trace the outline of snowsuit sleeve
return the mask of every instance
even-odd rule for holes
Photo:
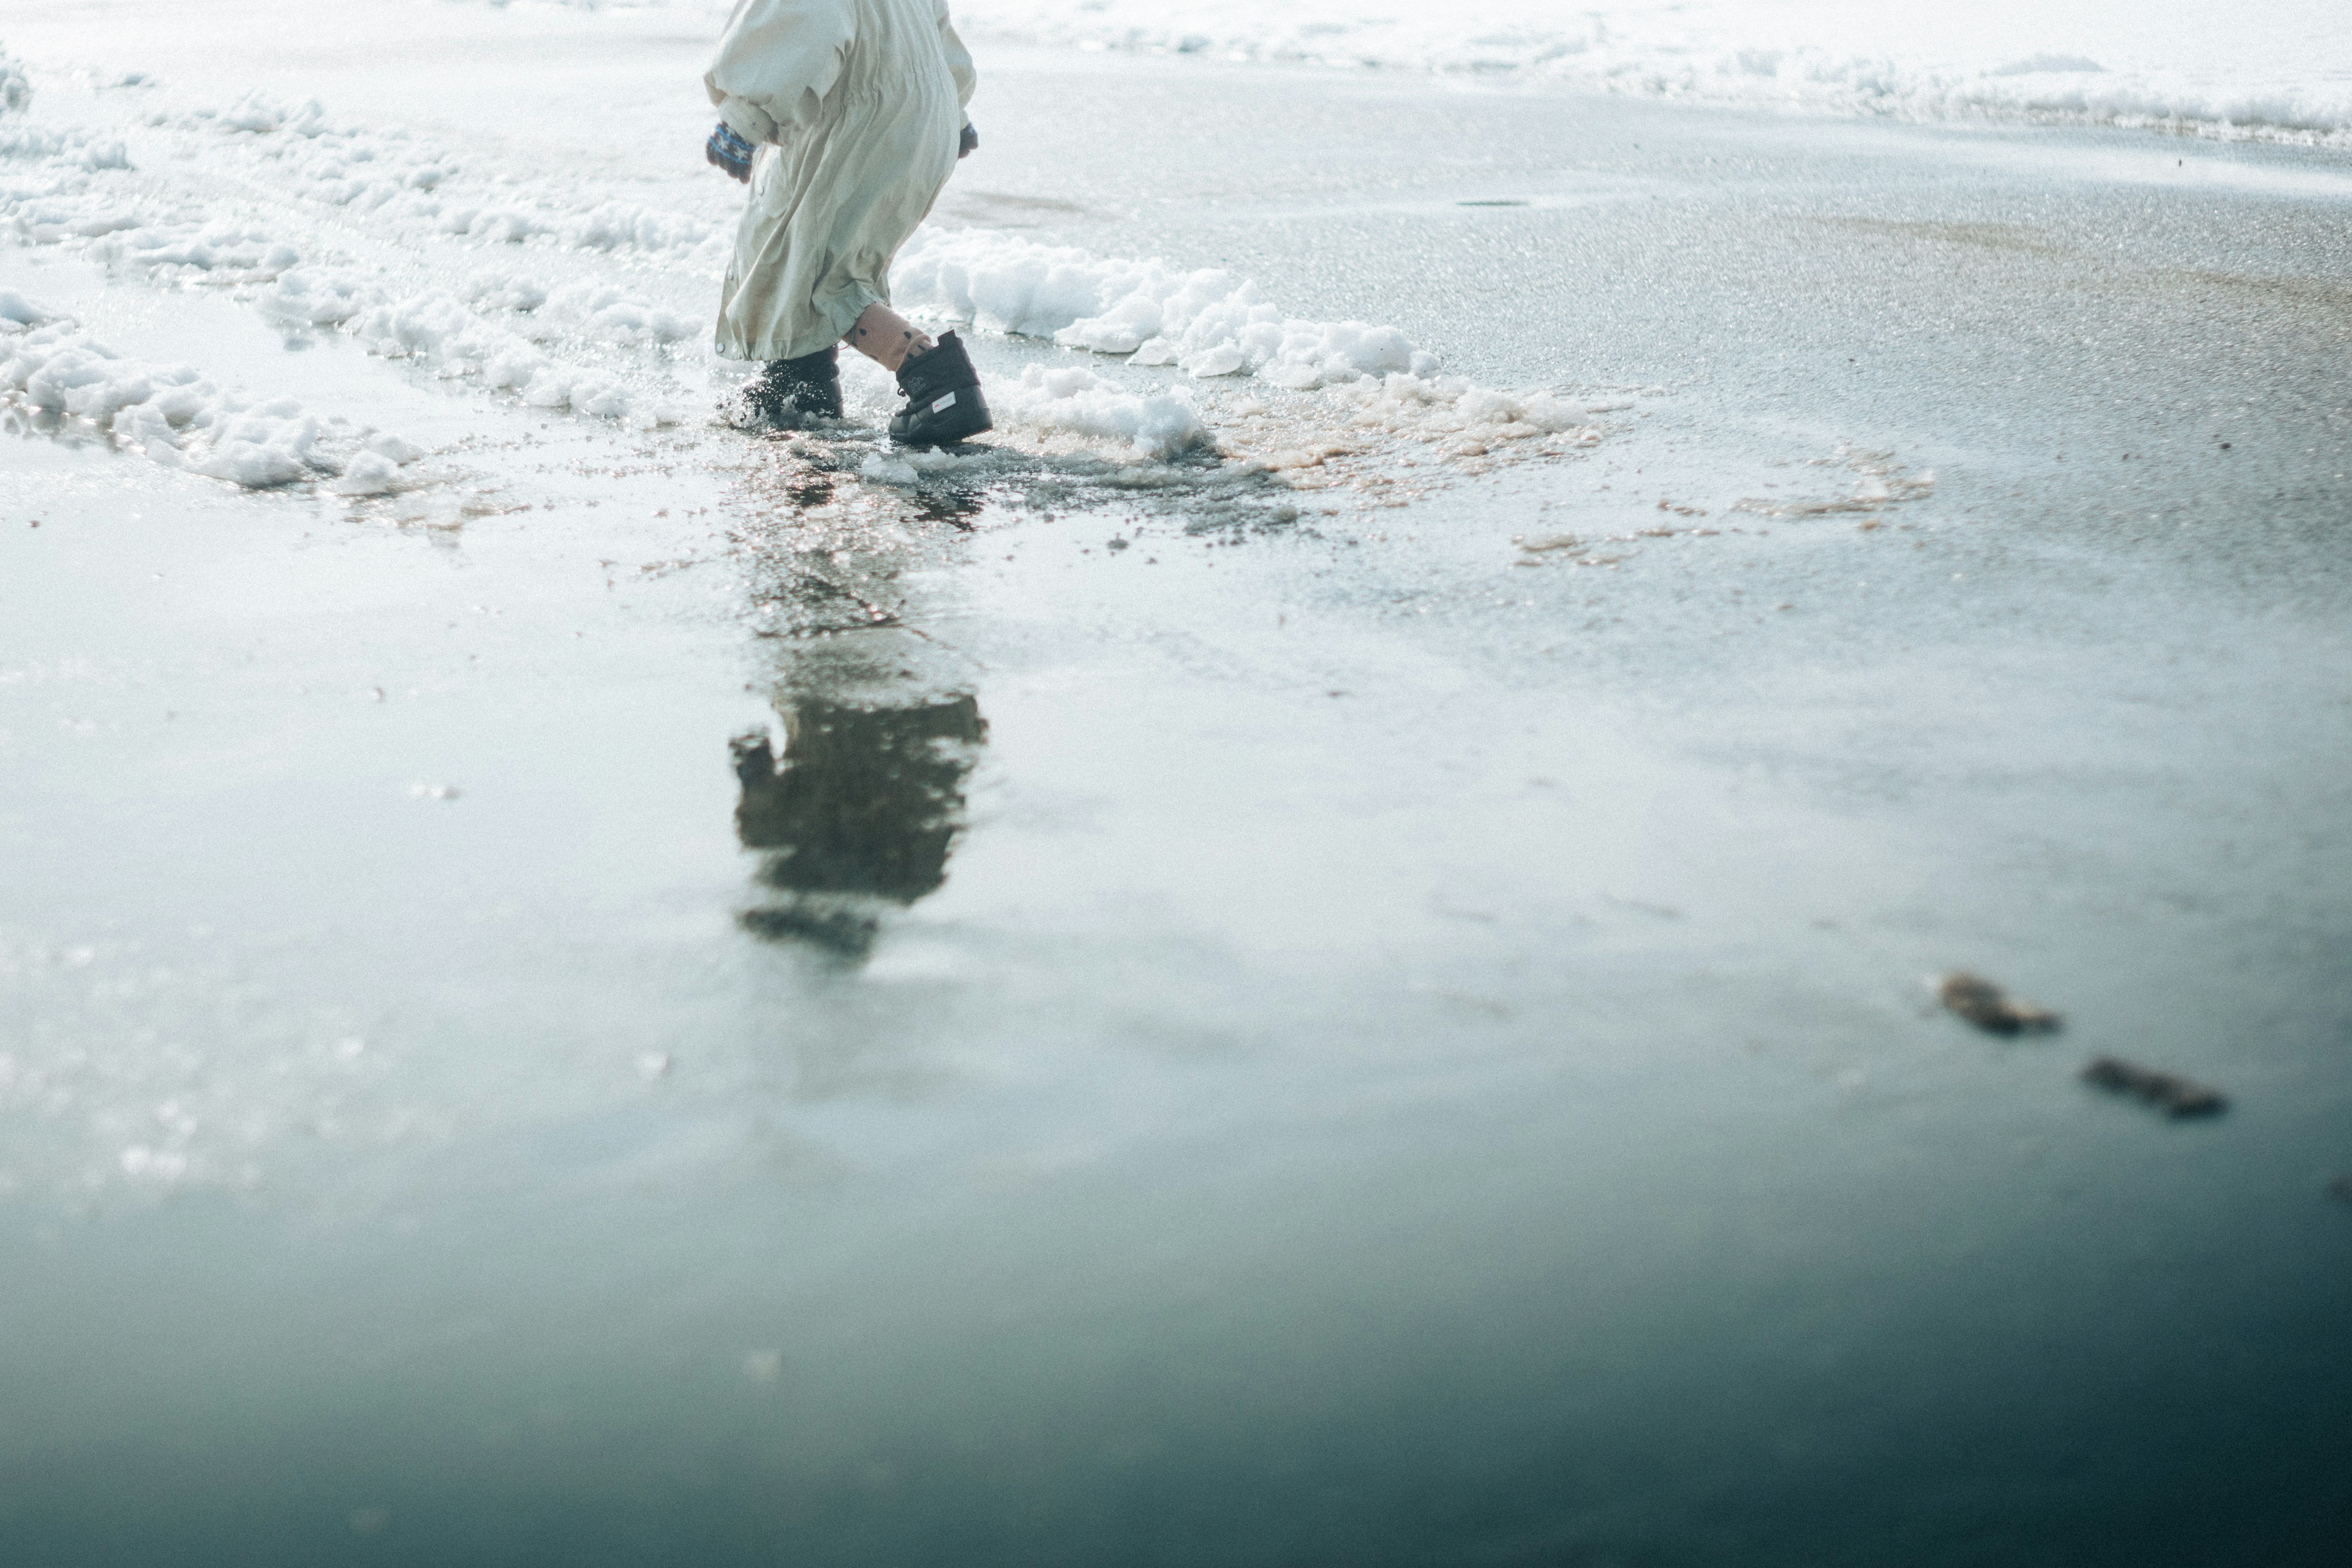
[[[938,21],[943,51],[955,83],[960,105],[967,109],[976,88],[976,73],[971,55],[952,25],[945,0],[938,0]],[[963,123],[970,125],[970,117],[966,112]]]
[[[840,76],[856,31],[852,0],[738,0],[705,79],[706,89],[724,122],[753,144],[778,141],[788,128],[814,125],[823,99]]]

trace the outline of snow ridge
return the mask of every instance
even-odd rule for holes
[[[1158,260],[1098,259],[1079,249],[1052,247],[989,230],[925,227],[902,250],[892,271],[892,293],[903,303],[996,331],[1050,338],[1062,346],[1132,357],[1140,365],[1175,364],[1197,378],[1249,373],[1290,390],[1307,390],[1397,372],[1430,373],[1437,367],[1434,356],[1415,351],[1394,328],[1290,318],[1262,298],[1255,283],[1217,268],[1179,273]]]
[[[1612,93],[1924,119],[1997,117],[2058,120],[2187,131],[2214,136],[2337,144],[2352,143],[2352,34],[2339,6],[2300,0],[2246,0],[2224,8],[2186,0],[1990,0],[1940,9],[1864,0],[1598,0],[1567,8],[1548,0],[1464,0],[1367,7],[1344,0],[960,0],[956,14],[966,29],[1063,45],[1350,67],[1540,76]]]
[[[1136,460],[1163,460],[1205,446],[1211,437],[1198,408],[1187,391],[1178,388],[1139,395],[1125,391],[1083,366],[1045,367],[1032,364],[1017,379],[993,378],[985,388],[992,411],[1003,420],[1047,438],[1066,437],[1087,444],[1113,443]]]
[[[726,225],[699,216],[607,200],[588,207],[573,192],[551,190],[547,180],[524,188],[472,175],[465,160],[431,140],[336,121],[316,100],[293,103],[249,93],[227,107],[154,111],[146,124],[208,145],[208,157],[226,156],[280,192],[324,210],[362,218],[388,235],[452,236],[499,246],[540,241],[586,251],[637,250],[718,264],[730,237]]]
[[[31,165],[35,180],[0,186],[0,221],[17,244],[76,248],[93,261],[160,285],[224,289],[249,300],[281,325],[341,330],[383,357],[419,361],[446,374],[514,391],[533,406],[655,425],[678,422],[674,398],[649,397],[621,374],[567,364],[540,345],[566,342],[609,350],[664,350],[696,334],[698,327],[610,283],[587,279],[550,289],[503,269],[481,273],[462,288],[463,300],[442,289],[401,291],[331,254],[307,254],[282,222],[180,216],[179,205],[120,182],[132,168],[121,140],[79,128],[62,132],[12,125],[0,132],[0,151]],[[148,127],[202,138],[207,163],[242,165],[295,201],[329,207],[389,241],[423,228],[496,245],[530,238],[605,252],[627,243],[690,253],[709,239],[709,226],[686,216],[606,205],[562,224],[541,220],[521,208],[449,202],[434,194],[458,176],[450,160],[402,135],[334,125],[316,102],[292,106],[249,95],[224,109],[150,114]],[[284,484],[310,462],[310,448],[290,437],[249,471]]]
[[[257,401],[216,385],[190,366],[155,364],[125,358],[89,336],[71,321],[11,290],[0,290],[0,393],[13,394],[32,409],[85,419],[123,447],[159,462],[257,490],[332,478],[346,494],[383,494],[398,487],[398,469],[424,455],[420,449],[394,437],[335,422],[324,426],[292,399]]]

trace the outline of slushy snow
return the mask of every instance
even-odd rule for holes
[[[180,216],[181,205],[100,176],[131,168],[120,142],[82,128],[60,132],[11,126],[13,159],[37,177],[0,187],[0,215],[17,244],[73,248],[97,263],[159,285],[225,289],[241,295],[278,323],[342,331],[380,356],[420,362],[444,374],[515,392],[529,405],[654,425],[679,420],[675,396],[649,396],[622,374],[565,363],[541,346],[554,341],[628,348],[663,347],[698,335],[700,326],[601,279],[582,279],[549,289],[504,268],[478,274],[459,289],[399,292],[377,279],[290,243],[284,225]],[[145,128],[199,146],[214,167],[227,166],[301,204],[324,208],[395,240],[419,229],[464,235],[501,249],[526,240],[603,252],[638,240],[689,254],[709,238],[708,223],[610,205],[572,221],[543,216],[546,203],[488,206],[436,195],[456,174],[453,162],[430,144],[332,122],[317,102],[289,106],[248,94],[226,108],[148,114]],[[255,472],[290,471],[297,458],[285,455]]]
[[[1066,437],[1112,447],[1138,458],[1166,458],[1204,445],[1209,436],[1193,400],[1181,388],[1139,395],[1124,391],[1083,366],[1046,367],[1032,364],[1017,379],[995,377],[983,388],[999,422],[1027,428],[1044,437]]]
[[[192,366],[156,364],[121,356],[69,321],[14,291],[0,289],[0,392],[13,394],[33,409],[85,419],[123,447],[158,461],[250,489],[268,489],[338,477],[349,493],[385,493],[397,486],[399,468],[423,454],[409,442],[375,438],[375,432],[324,426],[292,399],[257,400],[215,384]]]
[[[221,290],[286,331],[341,333],[372,354],[514,396],[530,407],[646,426],[679,423],[725,369],[709,346],[708,321],[646,297],[641,279],[691,279],[671,296],[715,295],[729,226],[713,216],[593,197],[558,169],[522,179],[405,129],[345,121],[319,103],[249,92],[205,104],[153,91],[95,100],[127,111],[118,124],[44,125],[24,114],[33,79],[11,67],[17,108],[0,128],[0,230],[20,246],[58,248],[156,288]],[[925,227],[901,252],[892,282],[899,304],[929,318],[1024,336],[1171,374],[1112,379],[1076,363],[989,377],[999,427],[1058,449],[1084,447],[1128,462],[1161,461],[1213,444],[1202,405],[1184,383],[1244,381],[1329,400],[1325,420],[1423,441],[1462,436],[1470,447],[1581,428],[1587,411],[1543,394],[1503,394],[1450,378],[1391,326],[1293,315],[1251,280],[1225,271],[1095,255],[986,229]],[[328,475],[348,490],[390,487],[381,454],[335,452],[295,425],[214,449],[214,421],[186,426],[171,443],[137,420],[137,446],[268,485]],[[191,174],[209,186],[255,195],[204,200],[182,184]],[[519,259],[552,250],[574,258],[555,267]],[[410,257],[436,258],[421,280]]]
[[[1198,378],[1249,374],[1292,390],[1305,390],[1399,372],[1426,374],[1437,368],[1434,356],[1416,352],[1393,328],[1292,318],[1262,297],[1255,283],[1219,269],[1177,271],[1156,260],[1099,259],[1075,248],[1055,247],[989,230],[925,228],[903,248],[892,273],[892,293],[902,304],[997,331],[1051,339],[1061,346],[1132,357],[1140,365],[1175,365]]]
[[[1031,336],[1147,366],[1171,365],[1202,379],[1249,376],[1291,392],[1324,391],[1347,405],[1351,424],[1404,437],[1458,436],[1483,446],[1584,428],[1591,408],[1546,393],[1506,393],[1439,374],[1436,356],[1416,350],[1393,327],[1293,318],[1262,298],[1256,284],[1223,270],[1178,271],[1160,262],[1098,258],[989,230],[926,228],[910,239],[892,274],[893,293],[901,304],[987,329]],[[1082,368],[1049,371],[1033,365],[1015,385],[991,384],[991,403],[1039,429],[1129,439],[1138,452],[1170,453],[1200,437],[1190,401],[1124,399]]]

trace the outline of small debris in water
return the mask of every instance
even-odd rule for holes
[[[2161,1110],[2174,1119],[2215,1115],[2226,1109],[2227,1100],[2220,1091],[2172,1074],[2105,1056],[2095,1058],[2080,1074],[2085,1081],[2104,1089],[2130,1095]]]
[[[2007,1036],[2056,1031],[2061,1026],[2061,1016],[2036,1005],[2012,999],[1997,984],[1969,972],[1954,972],[1942,977],[1937,993],[1942,1005],[1961,1018],[1990,1033]]]

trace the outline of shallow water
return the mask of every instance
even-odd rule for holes
[[[1037,56],[996,64],[988,190],[1083,208],[1052,237],[1278,278],[1325,313],[1397,321],[1482,379],[1641,386],[1589,452],[1480,474],[1391,449],[1277,525],[1201,479],[1142,491],[1026,453],[891,488],[851,479],[867,447],[559,419],[319,340],[296,354],[247,315],[1,250],[0,279],[148,341],[467,450],[466,509],[228,491],[32,423],[0,447],[0,1542],[37,1563],[2329,1563],[2346,1531],[2352,1215],[2326,1187],[2352,1164],[2344,504],[2340,205],[2321,189],[2210,180],[2156,197],[2114,169],[2158,140],[1771,121],[1416,83]],[[1923,976],[1974,966],[2068,1015],[2057,1037],[1999,1041],[1935,1011]],[[2221,1085],[2228,1115],[2179,1125],[2076,1081],[2106,1051]],[[1110,138],[1142,125],[1180,174],[1141,196]],[[1236,146],[1287,171],[1253,197],[1295,222],[1233,216]],[[2341,158],[2187,147],[2179,153],[2335,179]],[[1529,328],[1487,350],[1445,268]],[[1934,488],[1863,512],[1830,510],[1900,468]],[[992,374],[1054,351],[983,341]],[[729,750],[764,732],[769,773]]]

